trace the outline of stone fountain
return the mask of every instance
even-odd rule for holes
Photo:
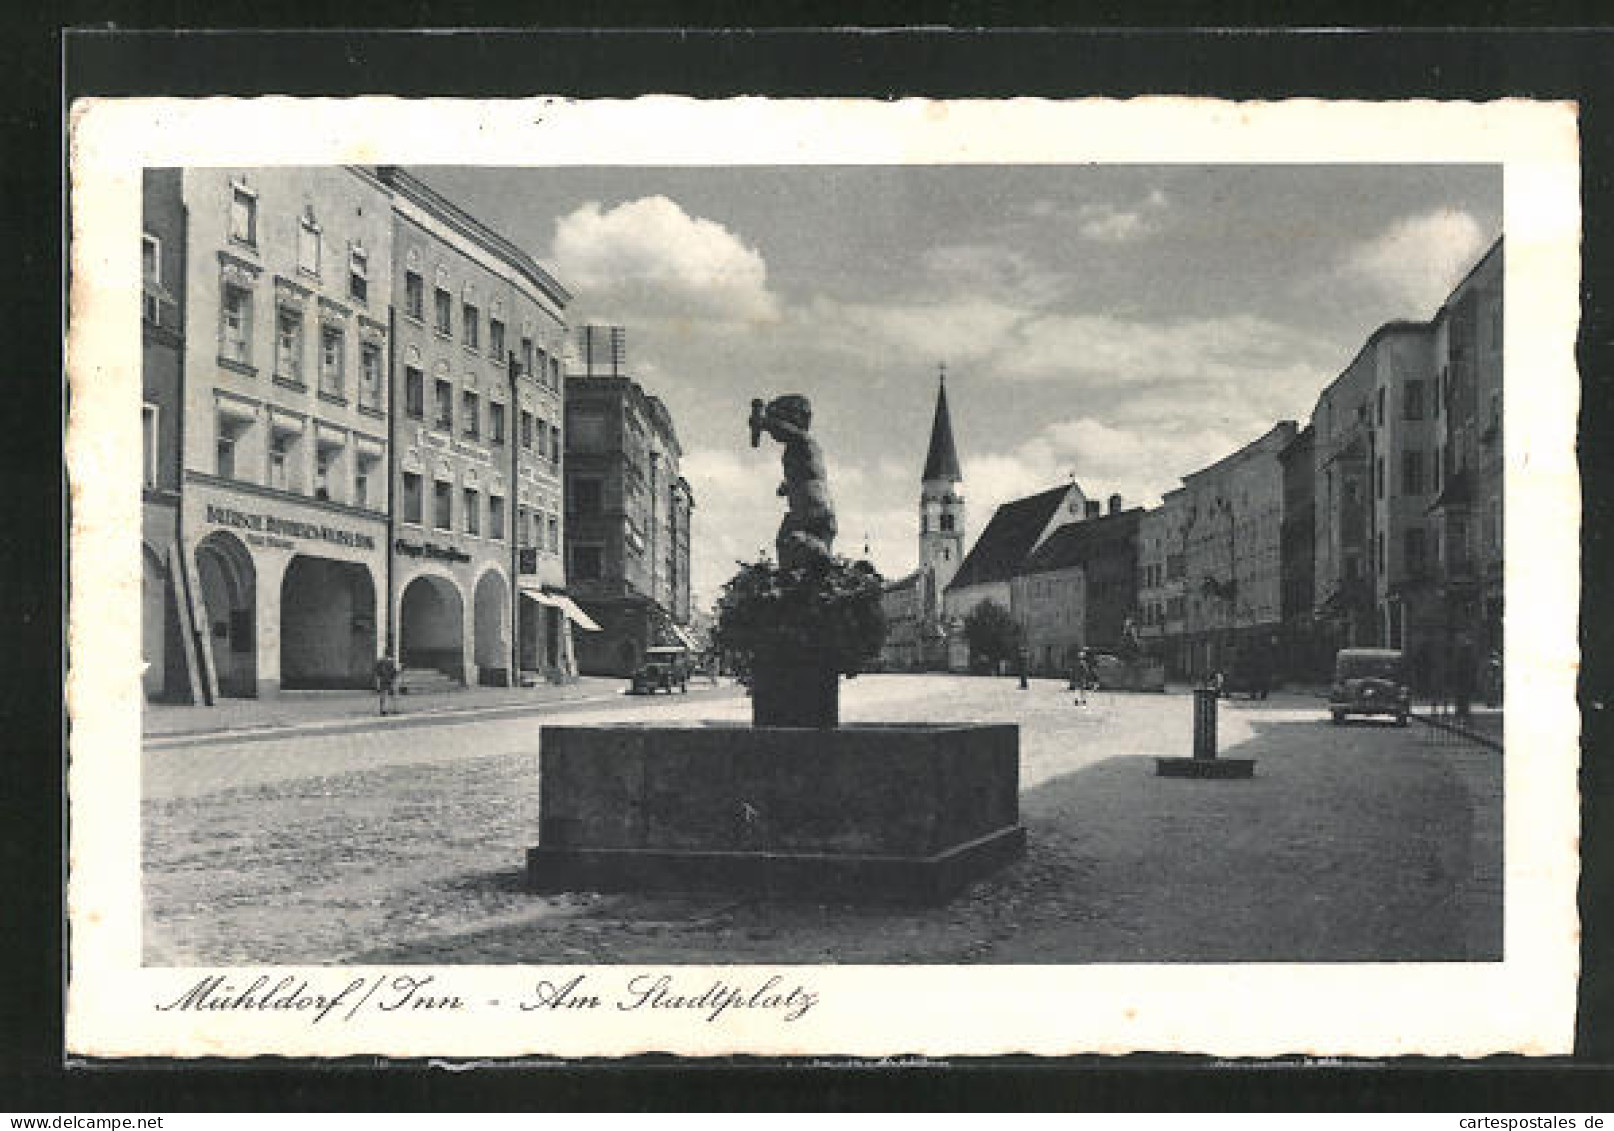
[[[709,890],[783,897],[934,901],[947,898],[967,881],[1024,854],[1026,836],[1018,815],[1019,733],[1011,724],[839,723],[838,682],[870,644],[858,616],[878,608],[879,578],[866,563],[850,563],[833,555],[836,521],[821,449],[812,432],[808,398],[791,394],[753,403],[749,423],[753,449],[765,434],[782,444],[784,515],[775,543],[778,562],[745,567],[724,593],[718,635],[742,643],[752,662],[752,724],[549,726],[542,727],[539,843],[527,853],[528,882],[533,890]]]

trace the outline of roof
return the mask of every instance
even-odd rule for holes
[[[1105,546],[1130,541],[1135,535],[1143,513],[1142,508],[1133,508],[1118,513],[1071,523],[1059,528],[1030,555],[1021,571],[1026,574],[1039,574],[1084,564]]]
[[[480,244],[484,249],[508,264],[559,307],[565,308],[573,296],[523,249],[506,237],[485,224],[405,170],[396,166],[376,166],[376,177],[391,190],[423,207],[463,236]]]
[[[940,381],[929,446],[921,481],[944,479],[956,482],[962,480],[950,419],[945,387],[945,376]]]
[[[1037,494],[1000,505],[955,574],[947,589],[955,590],[978,584],[1006,580],[1018,571],[1074,484],[1066,483]]]

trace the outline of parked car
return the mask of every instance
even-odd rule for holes
[[[1398,650],[1371,648],[1349,648],[1337,652],[1334,678],[1328,699],[1332,722],[1339,725],[1348,714],[1393,716],[1398,726],[1405,726],[1410,712],[1410,694],[1403,653]]]
[[[677,647],[653,647],[647,649],[643,660],[631,677],[630,694],[652,694],[658,690],[665,690],[670,694],[675,687],[682,693],[687,693],[690,665],[687,650]]]

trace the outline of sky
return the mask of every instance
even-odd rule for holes
[[[918,491],[941,364],[945,363],[971,545],[998,503],[1075,479],[1091,499],[1120,493],[1127,505],[1153,505],[1184,476],[1260,436],[1281,418],[1306,423],[1318,394],[1384,321],[1431,318],[1448,292],[1502,231],[1502,174],[1496,166],[1079,166],[420,168],[411,171],[534,255],[574,296],[567,322],[626,326],[628,372],[672,410],[694,499],[691,572],[697,603],[707,605],[737,566],[770,547],[782,512],[777,445],[748,446],[749,401],[795,391],[810,397],[839,518],[838,552],[869,558],[889,578],[917,566]]]

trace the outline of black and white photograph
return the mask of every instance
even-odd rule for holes
[[[1339,1008],[1542,978],[1538,1016],[1477,1028],[1478,1003],[1422,1020],[1460,1034],[1393,1051],[1525,1051],[1561,1040],[1574,982],[1574,834],[1519,838],[1520,822],[1574,809],[1575,722],[1557,662],[1572,660],[1574,566],[1540,559],[1579,507],[1554,445],[1574,432],[1572,334],[1574,214],[1555,214],[1554,176],[1574,178],[1573,115],[1522,103],[1406,120],[1449,144],[1362,146],[1255,150],[1305,132],[1303,116],[1229,124],[1180,105],[1182,150],[1126,144],[1086,156],[999,108],[1003,156],[980,157],[968,114],[864,107],[882,127],[953,131],[915,157],[808,134],[810,159],[779,160],[787,141],[698,160],[586,141],[621,118],[539,119],[563,133],[563,158],[511,161],[492,115],[458,161],[410,140],[409,111],[377,110],[374,136],[298,139],[298,110],[254,108],[215,148],[158,146],[116,166],[117,246],[91,243],[130,324],[83,350],[118,352],[117,393],[76,423],[79,483],[114,476],[84,441],[109,419],[141,474],[112,488],[116,529],[75,526],[79,554],[121,554],[103,682],[74,702],[108,708],[118,767],[75,764],[72,803],[107,815],[74,883],[75,967],[141,971],[144,1014],[83,1029],[117,1053],[162,1026],[154,1053],[205,1043],[248,1051],[436,1051],[581,1052],[677,1047],[670,1026],[694,1028],[702,1050],[845,1049],[885,1039],[879,995],[1000,994],[1002,1012],[974,1035],[929,1031],[936,1051],[1211,1049],[1200,1027],[1159,1010],[1188,987],[1276,1004],[1302,981]],[[1012,1011],[1066,992],[1037,982],[1058,970],[1098,994],[1008,1046]],[[1296,1016],[1226,1048],[1328,1049]],[[1417,1028],[1391,1014],[1336,1031],[1356,1051]],[[682,115],[710,128],[712,107],[641,106],[643,136]],[[751,106],[746,122],[792,137],[804,118]],[[1209,159],[1197,127],[1255,138]],[[217,104],[194,121],[200,137],[232,120]],[[590,1017],[619,1031],[602,1044],[577,1025]],[[110,371],[74,364],[80,392]]]

